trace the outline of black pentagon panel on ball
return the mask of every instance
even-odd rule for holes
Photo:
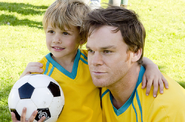
[[[51,92],[54,97],[56,97],[61,96],[60,91],[60,90],[59,86],[51,81],[48,87],[48,88]]]
[[[39,121],[44,115],[46,119],[45,120],[45,121],[50,118],[51,118],[51,114],[50,113],[49,108],[41,108],[37,109],[38,112],[35,118],[35,120]]]
[[[31,98],[33,92],[35,88],[30,84],[28,83],[26,83],[23,85],[18,89],[19,93],[20,99],[27,99]]]
[[[14,113],[18,121],[19,120],[20,122],[20,116],[16,110],[17,109],[10,109],[10,111]]]

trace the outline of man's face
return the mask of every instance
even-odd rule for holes
[[[125,75],[128,71],[131,65],[131,61],[130,58],[132,54],[129,50],[128,52],[128,47],[123,40],[122,36],[120,31],[116,32],[116,33],[111,31],[115,29],[115,27],[109,26],[104,26],[100,28],[95,30],[94,30],[88,39],[86,47],[87,47],[88,51],[88,63],[93,82],[96,86],[102,87],[106,86],[110,86],[119,81],[122,80]]]

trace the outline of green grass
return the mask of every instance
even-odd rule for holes
[[[43,1],[41,0],[36,2],[28,0],[21,0],[23,1],[17,0],[14,1],[10,0],[0,1],[0,45],[1,43],[0,50],[0,71],[1,69],[0,78],[0,122],[10,122],[11,120],[10,114],[8,110],[8,104],[7,99],[11,88],[13,84],[17,81],[19,77],[22,73],[28,62],[33,61],[37,61],[47,53],[48,53],[47,49],[45,46],[45,36],[44,32],[42,28],[42,18],[44,13],[47,8],[53,1]]]
[[[41,21],[44,13],[47,8],[54,0],[39,0],[35,1],[25,0],[0,0],[0,64],[0,106],[0,122],[10,122],[11,120],[10,114],[8,110],[8,95],[13,85],[18,79],[22,73],[26,66],[28,62],[40,60],[48,51],[45,45],[45,35],[43,30]],[[185,1],[183,0],[165,0],[161,1],[137,0],[129,0],[129,4],[128,9],[133,9],[139,14],[140,18],[144,25],[146,29],[147,35],[145,47],[145,56],[153,60],[159,67],[161,71],[180,83],[184,86],[185,80],[185,52],[184,48],[185,42]]]
[[[139,14],[142,21],[143,22],[146,29],[147,35],[145,47],[145,56],[153,60],[160,68],[160,70],[175,80],[179,82],[185,82],[185,49],[184,44],[185,46],[185,33],[184,35],[185,29],[185,1],[181,0],[173,0],[153,1],[143,0],[135,1],[131,3],[131,4],[130,8],[134,10]]]

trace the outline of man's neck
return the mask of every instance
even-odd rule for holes
[[[108,87],[107,87],[111,92],[111,93],[113,96],[113,103],[114,107],[116,107],[118,109],[126,103],[126,102],[129,98],[133,92],[135,88],[138,78],[140,70],[140,66],[136,65],[129,69],[129,70],[125,76],[118,82],[112,86]]]

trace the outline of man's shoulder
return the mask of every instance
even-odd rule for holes
[[[163,74],[163,75],[167,81],[169,85],[169,89],[164,89],[167,94],[170,93],[168,94],[172,93],[171,96],[177,96],[177,97],[179,96],[175,94],[177,94],[185,96],[185,89],[176,81],[171,78],[165,74]],[[165,96],[165,93],[164,94]]]
[[[146,118],[150,120],[152,119],[150,118],[154,118],[156,119],[157,117],[162,118],[168,118],[169,120],[173,119],[175,119],[171,121],[175,121],[177,119],[176,116],[179,116],[180,121],[185,115],[185,89],[182,88],[177,82],[165,75],[164,76],[168,82],[169,86],[169,89],[164,89],[163,95],[158,92],[158,93],[156,98],[153,97],[153,87],[150,91],[150,93],[147,97],[146,93],[146,89],[142,89],[141,87],[142,83],[138,86],[136,94],[138,94],[139,95],[135,95],[134,102],[132,103],[139,103],[142,109],[144,115],[147,115],[147,113],[150,113],[150,116],[145,118],[146,120]]]
[[[163,92],[164,90],[163,94],[160,94],[158,90],[157,96],[155,99],[153,96],[153,85],[150,91],[150,93],[147,97],[146,92],[146,88],[144,89],[141,88],[142,84],[141,82],[137,89],[138,94],[142,103],[151,103],[148,105],[159,105],[166,106],[168,103],[168,106],[172,106],[170,107],[176,106],[178,106],[176,105],[181,106],[185,109],[185,89],[182,87],[175,81],[166,75],[164,73],[163,75],[166,79],[167,80],[169,85],[169,89],[166,89],[164,88]]]
[[[160,97],[170,96],[167,98],[171,100],[175,103],[178,103],[179,104],[183,103],[184,105],[185,101],[185,89],[177,82],[168,76],[164,74],[163,75],[167,81],[169,85],[169,89],[164,89],[164,92]]]

